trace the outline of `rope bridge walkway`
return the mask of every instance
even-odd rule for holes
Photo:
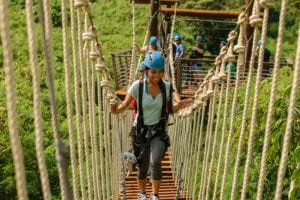
[[[227,39],[229,45],[224,47],[193,96],[194,102],[192,106],[175,114],[176,124],[167,128],[172,142],[163,164],[164,176],[160,193],[161,199],[277,199],[299,198],[299,175],[300,167],[299,152],[299,108],[300,32],[297,41],[297,49],[293,68],[288,68],[282,75],[279,70],[285,18],[288,0],[282,0],[274,66],[272,76],[266,80],[261,77],[269,11],[273,4],[272,1],[262,1],[254,0],[252,14],[248,19],[244,12],[238,17],[236,29],[230,32]],[[137,192],[137,186],[134,182],[134,171],[126,180],[126,160],[122,159],[122,154],[130,148],[129,134],[133,120],[133,112],[129,110],[119,115],[110,115],[109,105],[119,101],[115,91],[109,71],[102,54],[102,45],[93,22],[91,4],[85,0],[61,0],[62,22],[62,39],[64,67],[64,88],[55,87],[55,68],[52,29],[50,0],[38,1],[40,35],[37,33],[33,13],[33,0],[26,0],[26,21],[28,40],[28,49],[32,80],[32,108],[28,107],[34,114],[35,147],[43,199],[48,200],[52,199],[51,186],[49,179],[44,146],[44,128],[42,107],[49,106],[52,120],[46,118],[52,125],[51,131],[53,135],[61,195],[61,199],[134,199]],[[1,116],[7,116],[10,140],[13,158],[18,199],[29,200],[28,182],[25,175],[25,164],[19,126],[21,113],[18,109],[18,103],[22,97],[16,97],[17,85],[23,84],[23,80],[15,80],[15,65],[12,46],[11,31],[8,25],[8,0],[0,0],[0,26],[4,65],[4,72],[6,91],[6,105],[0,109]],[[68,146],[63,142],[61,130],[61,117],[57,111],[59,107],[66,107]],[[252,45],[252,49],[247,78],[240,82],[245,64],[246,45]],[[43,102],[40,74],[46,71],[47,76],[49,100]],[[245,41],[245,25],[248,21],[254,29],[253,44]],[[262,42],[259,53],[257,68],[254,68],[256,42],[260,36]],[[233,62],[237,63],[235,82],[231,84],[231,66]],[[134,58],[132,58],[129,76],[129,83],[134,80]],[[282,91],[282,85],[277,84],[289,75],[291,81],[284,86],[288,91]],[[41,54],[37,49],[38,40],[42,42],[43,50]],[[259,18],[259,8],[264,8],[264,19]],[[283,111],[275,108],[280,102],[285,106]],[[174,75],[172,55],[169,55],[171,70]],[[58,90],[65,90],[65,96],[57,96]],[[284,100],[280,99],[282,95],[288,96]],[[40,56],[44,62],[39,63]],[[174,78],[171,83],[176,86]],[[65,101],[57,101],[63,97]],[[67,9],[70,17],[67,17]]]

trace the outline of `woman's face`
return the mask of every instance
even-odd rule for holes
[[[155,83],[157,83],[162,79],[164,72],[163,70],[149,69],[147,71],[147,76],[149,81]]]

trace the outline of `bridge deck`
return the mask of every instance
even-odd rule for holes
[[[172,200],[176,199],[177,188],[177,184],[174,179],[171,164],[170,153],[168,152],[167,151],[162,162],[163,178],[162,180],[160,189],[159,194],[161,200]],[[136,178],[137,171],[135,171],[130,174],[128,178],[126,178],[125,185],[126,195],[126,199],[129,200],[133,199],[135,200],[137,199],[137,195],[139,192],[137,183]],[[181,191],[178,200],[192,200],[192,199],[185,191]],[[147,196],[149,197],[152,191],[150,181],[147,183],[146,190]],[[119,198],[120,200],[124,196],[120,193]]]

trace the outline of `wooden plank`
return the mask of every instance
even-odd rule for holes
[[[215,10],[211,10],[191,9],[181,8],[177,8],[176,11],[176,15],[179,16],[183,16],[203,18],[216,19],[237,19],[238,17],[242,12],[243,11],[231,11]],[[160,10],[161,12],[166,14],[167,15],[174,15],[174,8],[169,8],[161,7]],[[260,17],[263,17],[263,13],[259,13]]]
[[[178,5],[180,4],[179,0],[161,0],[160,3],[162,5],[166,5],[170,6],[171,5],[175,5],[175,3],[178,3]],[[150,0],[135,0],[135,3],[142,4],[149,4],[150,2]],[[132,3],[132,0],[130,0],[130,3]]]

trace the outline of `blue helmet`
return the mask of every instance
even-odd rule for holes
[[[260,46],[261,45],[261,41],[260,39],[257,43],[257,46]]]
[[[175,42],[177,40],[181,40],[183,38],[178,34],[176,34],[174,38]]]
[[[157,37],[153,36],[151,36],[149,42],[150,45],[157,45]]]
[[[198,36],[197,35],[196,40],[201,41],[203,41],[203,37],[202,36]]]
[[[144,62],[141,62],[139,66],[139,70],[141,71],[145,70],[145,67]]]
[[[144,64],[146,68],[147,67],[151,69],[164,70],[164,58],[163,54],[159,51],[149,51],[146,55],[144,60]]]
[[[227,45],[227,41],[223,40],[222,42],[221,40],[221,45],[222,43],[225,47]]]

